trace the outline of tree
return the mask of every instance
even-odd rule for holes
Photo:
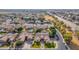
[[[18,33],[22,32],[23,28],[21,27],[20,26],[17,30]]]
[[[71,44],[70,43],[72,39],[72,34],[71,33],[68,33],[64,34],[64,40],[65,40],[67,44]]]
[[[42,31],[42,29],[37,29],[36,32],[37,33]]]
[[[55,48],[56,46],[57,45],[53,42],[49,43],[51,42],[45,42],[45,45],[44,43],[45,48]]]
[[[63,26],[64,22],[63,21],[60,22]]]
[[[51,48],[51,43],[47,42],[47,44],[45,41],[45,48]]]
[[[17,40],[15,44],[16,47],[21,46],[22,46],[23,42],[24,41]]]
[[[56,33],[56,29],[54,27],[50,27],[49,30],[50,30],[49,35],[51,37],[55,37]]]
[[[79,40],[79,32],[77,32],[77,36]]]
[[[77,36],[79,36],[79,32],[77,32]]]
[[[55,48],[56,46],[56,45],[53,41],[51,44],[51,47]]]

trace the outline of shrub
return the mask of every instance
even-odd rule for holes
[[[20,26],[17,30],[18,33],[22,32],[23,28],[21,27]]]
[[[42,29],[37,29],[36,32],[37,33],[42,31]]]
[[[40,48],[41,46],[41,45],[40,41],[34,41],[34,43],[32,45],[33,48]]]
[[[49,31],[50,29],[49,36],[54,37],[56,34],[56,29],[53,27],[51,27],[50,26]]]
[[[17,42],[16,40],[15,46],[21,46],[23,43],[23,41],[18,40]]]
[[[44,43],[45,48],[55,48],[56,46],[57,45],[53,42],[49,43],[51,42],[45,42],[45,45]]]

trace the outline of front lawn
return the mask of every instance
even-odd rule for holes
[[[32,48],[40,48],[41,46],[41,45],[40,41],[34,41],[33,45],[32,43]]]
[[[56,43],[52,42],[51,43],[49,42],[45,42],[44,46],[46,47],[44,48],[55,48],[56,47]]]

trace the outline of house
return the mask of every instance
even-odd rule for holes
[[[26,32],[25,36],[26,38],[24,39],[29,40],[33,40],[34,39],[33,36],[34,38],[33,34],[34,33],[30,33]]]
[[[47,33],[36,33],[35,39],[38,40],[44,39],[46,41],[50,40],[49,34]]]
[[[25,33],[23,32],[24,33],[20,33],[18,37],[17,36],[16,40],[25,41]]]
[[[1,46],[7,43],[8,39],[8,36],[6,35],[1,38],[0,39],[0,46]]]
[[[24,32],[22,33],[18,36],[17,40],[23,41],[32,40],[33,38],[33,33]]]
[[[33,24],[26,24],[24,25],[26,29],[31,28],[33,28],[37,25]]]
[[[13,33],[9,33],[7,34],[9,39],[10,39],[11,42],[15,41],[18,34],[19,33],[11,34]]]

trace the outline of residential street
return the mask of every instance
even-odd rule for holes
[[[64,40],[60,32],[57,30],[57,35],[59,39],[57,42],[58,42],[58,46],[57,50],[67,50],[66,46],[67,48],[67,45],[65,45]],[[69,48],[68,47],[68,49],[69,49]]]

